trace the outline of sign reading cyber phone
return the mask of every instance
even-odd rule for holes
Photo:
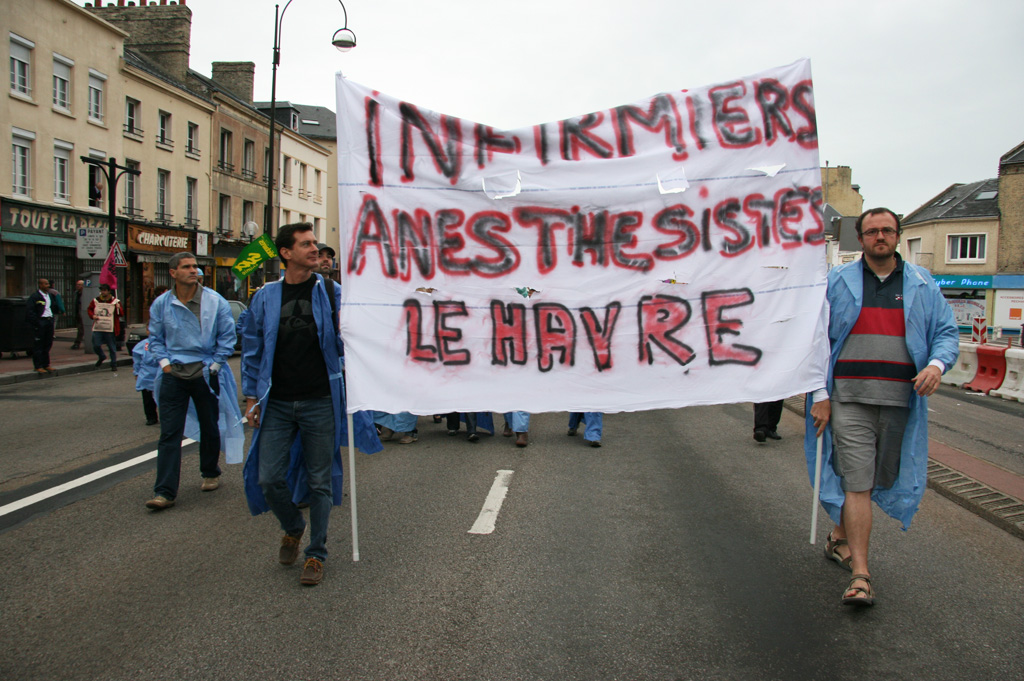
[[[172,253],[192,250],[192,240],[190,232],[163,228],[145,227],[138,225],[129,225],[128,232],[128,250],[151,252]]]
[[[829,348],[821,315],[825,291],[824,229],[816,121],[809,61],[800,62],[712,86],[677,90],[569,119],[506,131],[432,111],[337,77],[343,337],[346,345],[349,408],[425,414],[458,411],[630,411],[732,402],[775,400],[823,386]]]

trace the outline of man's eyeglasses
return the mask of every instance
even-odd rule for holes
[[[888,228],[874,229],[870,229],[862,231],[862,236],[872,238],[876,237],[880,234],[885,237],[891,237],[896,235],[899,232],[895,229],[887,227]]]

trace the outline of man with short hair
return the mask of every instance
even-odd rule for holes
[[[54,315],[56,311],[54,300],[50,290],[50,281],[45,278],[39,278],[37,284],[37,290],[29,296],[26,311],[25,321],[33,330],[34,339],[33,348],[33,364],[35,373],[46,374],[55,371],[50,365],[50,358],[49,354],[54,340]]]
[[[243,331],[242,358],[242,388],[247,401],[246,415],[250,425],[256,428],[244,470],[247,498],[253,516],[271,509],[284,532],[277,558],[282,565],[295,563],[307,524],[297,504],[309,502],[310,537],[299,582],[312,587],[321,582],[327,555],[327,531],[331,506],[341,504],[342,474],[340,448],[348,433],[342,419],[345,409],[342,376],[343,351],[336,314],[340,303],[340,286],[329,296],[322,276],[315,272],[320,266],[317,243],[310,222],[281,225],[274,243],[285,266],[284,279],[266,284],[253,295]],[[369,418],[354,414],[355,442],[368,454],[382,449]]]
[[[116,339],[120,331],[120,325],[121,309],[120,302],[113,294],[111,287],[107,284],[100,284],[98,297],[91,301],[87,311],[89,317],[93,319],[92,338],[93,348],[98,357],[94,367],[99,368],[106,359],[103,349],[105,345],[110,352],[110,367],[112,372],[117,373]]]
[[[872,499],[888,514],[908,526],[924,493],[927,470],[927,397],[937,390],[942,374],[956,361],[960,339],[952,311],[929,272],[903,260],[896,251],[900,233],[900,219],[889,209],[875,207],[860,216],[855,226],[863,251],[862,259],[832,269],[828,278],[830,361],[826,387],[809,396],[805,449],[813,484],[817,436],[824,436],[820,500],[837,525],[828,536],[824,555],[854,573],[841,599],[845,605],[873,605],[875,598],[867,562],[872,522]]]
[[[336,256],[335,250],[327,244],[320,242],[318,246],[319,272],[326,280],[331,279],[334,267],[334,259]]]
[[[178,492],[181,462],[181,441],[185,430],[189,401],[194,405],[199,427],[201,491],[213,491],[219,487],[221,438],[218,421],[222,406],[240,420],[234,380],[227,362],[234,350],[236,338],[233,316],[228,302],[213,290],[198,284],[196,257],[184,251],[171,257],[168,264],[173,287],[154,301],[150,309],[149,348],[161,369],[154,386],[159,412],[161,431],[158,449],[155,497],[145,503],[149,509],[162,510],[173,506]]]

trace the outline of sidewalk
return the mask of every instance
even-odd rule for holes
[[[1019,538],[1024,539],[1024,477],[930,438],[927,486],[933,490]],[[785,407],[800,416],[804,417],[804,395],[785,399]]]
[[[56,332],[53,346],[50,353],[51,365],[57,372],[46,375],[36,373],[33,369],[31,354],[17,353],[17,358],[12,358],[9,353],[4,353],[0,361],[0,386],[35,380],[49,380],[57,376],[68,375],[97,370],[109,371],[109,360],[97,369],[94,364],[98,358],[95,354],[86,354],[83,349],[71,350],[76,333],[76,329],[63,329]],[[131,372],[131,354],[125,350],[118,353],[118,363],[119,371]]]

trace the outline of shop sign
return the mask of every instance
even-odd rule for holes
[[[943,275],[934,273],[933,277],[938,285],[942,288],[971,289],[987,289],[992,288],[992,276],[986,276]]]
[[[105,216],[96,216],[74,213],[57,209],[12,203],[5,200],[0,211],[0,231],[7,231],[41,235],[65,237],[74,240],[78,230],[82,228],[102,228],[105,232],[109,226],[109,219]]]
[[[137,225],[129,225],[128,236],[128,246],[130,250],[137,251],[171,253],[175,252],[190,251],[191,247],[191,240],[190,233],[168,229],[149,227],[144,227]]]

